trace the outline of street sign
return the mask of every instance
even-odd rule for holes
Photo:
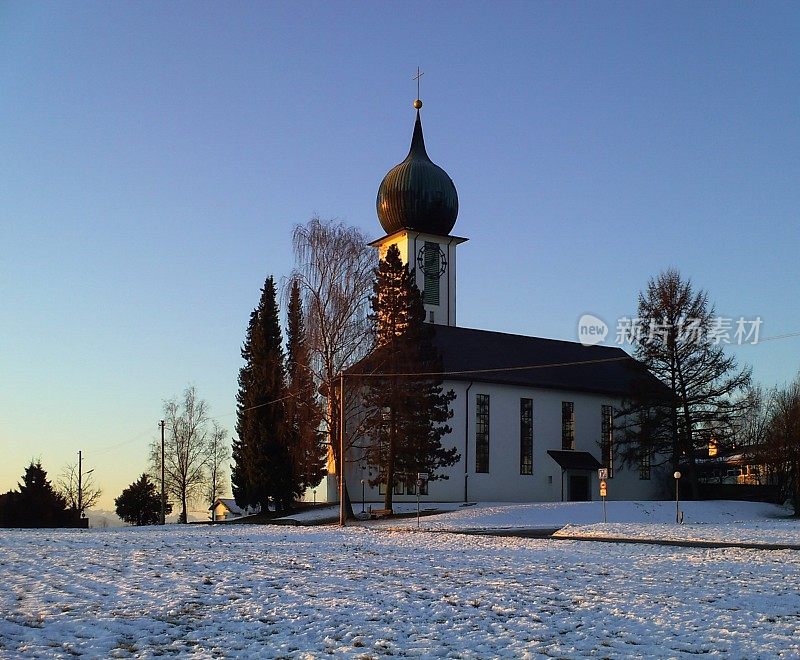
[[[420,480],[424,481],[428,481],[429,476],[428,473],[418,473],[417,475],[417,479]]]
[[[602,481],[608,479],[608,469],[606,468],[601,468],[599,469],[598,470],[598,478]]]
[[[606,497],[607,495],[607,484],[605,480],[604,479],[600,481],[600,493],[601,497]]]

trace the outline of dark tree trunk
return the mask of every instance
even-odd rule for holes
[[[392,510],[393,504],[394,476],[395,470],[396,438],[396,429],[395,412],[392,408],[390,420],[389,447],[387,459],[386,480],[386,486],[384,500],[384,508],[388,510]]]

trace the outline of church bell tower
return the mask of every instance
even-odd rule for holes
[[[420,115],[421,102],[418,98],[414,103],[416,118],[410,149],[406,158],[387,173],[379,187],[376,204],[378,219],[387,235],[369,244],[377,248],[382,260],[391,245],[397,244],[402,261],[415,271],[417,285],[422,292],[427,322],[452,326],[456,326],[456,247],[468,239],[451,235],[458,213],[458,195],[452,180],[444,170],[432,162],[426,152]]]

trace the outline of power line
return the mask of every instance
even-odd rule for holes
[[[143,436],[152,432],[148,429],[127,440],[107,446],[103,448],[97,450],[93,450],[94,455],[105,453],[126,445],[130,444],[138,440]]]
[[[356,378],[415,377],[436,377],[498,373],[590,365],[620,361],[634,360],[633,356],[626,355],[618,357],[555,363],[526,365],[519,366],[464,370],[391,373],[378,372],[354,374],[345,374],[345,377]],[[208,418],[210,420],[215,420],[272,405],[291,398],[294,395],[287,395],[277,399],[243,409]],[[104,453],[135,442],[151,431],[146,430],[127,440],[94,451],[95,455]],[[800,336],[800,331],[796,331],[759,339],[756,345],[766,342]]]
[[[489,373],[499,373],[515,371],[523,371],[539,369],[588,365],[590,364],[605,363],[619,361],[634,360],[631,356],[626,355],[619,357],[589,360],[567,362],[505,367],[451,371],[419,372],[395,373],[383,373],[379,372],[352,374],[345,374],[346,377],[404,377],[427,376],[431,377],[440,376],[450,376]]]
[[[797,332],[792,332],[773,336],[760,339],[753,345],[756,345],[764,342],[800,336],[800,331],[795,331]]]

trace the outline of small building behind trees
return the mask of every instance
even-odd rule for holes
[[[248,516],[259,512],[261,508],[242,507],[238,506],[234,498],[217,498],[209,509],[210,515],[212,520],[221,522]]]

